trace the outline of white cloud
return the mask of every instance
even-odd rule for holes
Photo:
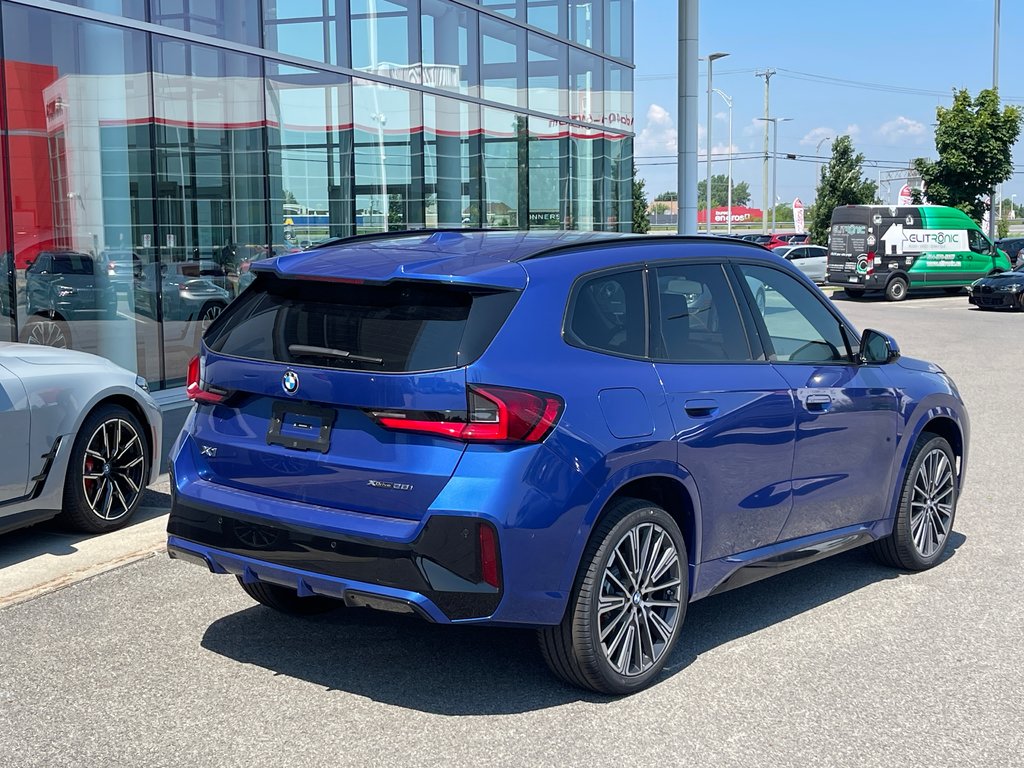
[[[888,143],[896,143],[908,140],[918,144],[926,138],[927,130],[926,126],[920,122],[901,115],[892,120],[883,123],[878,129],[877,134]]]
[[[677,131],[673,117],[666,109],[657,104],[652,103],[648,108],[646,115],[646,123],[635,139],[635,153],[638,157],[656,155],[677,155]]]
[[[714,119],[721,121],[727,121],[728,116],[725,111],[720,111],[715,113],[714,114]]]
[[[722,157],[728,157],[729,153],[735,154],[741,152],[741,150],[739,146],[735,144],[730,145],[726,144],[716,144],[713,145],[711,152],[713,158]]]
[[[817,127],[808,132],[800,141],[800,145],[817,147],[820,141],[822,146],[822,150],[834,140],[838,136],[847,135],[854,139],[859,135],[860,129],[858,125],[854,124],[849,124],[844,131],[838,131],[833,128],[825,126]]]

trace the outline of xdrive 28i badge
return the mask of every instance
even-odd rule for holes
[[[287,370],[283,375],[282,380],[282,387],[285,392],[289,394],[294,394],[297,390],[299,386],[299,378],[297,373],[291,370]]]

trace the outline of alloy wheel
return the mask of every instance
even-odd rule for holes
[[[944,547],[949,534],[953,513],[955,482],[953,468],[945,451],[937,448],[928,453],[920,465],[915,479],[911,501],[910,528],[912,541],[919,555],[928,559]]]
[[[48,346],[63,349],[67,349],[69,345],[65,334],[57,321],[46,319],[32,322],[26,343],[31,344]]]
[[[88,441],[83,459],[82,480],[85,499],[92,512],[103,520],[110,521],[116,520],[129,513],[136,503],[144,487],[145,455],[141,437],[131,423],[119,418],[114,418],[100,424]]]
[[[204,311],[201,317],[202,328],[205,331],[209,326],[222,312],[222,307],[218,305],[212,305]]]
[[[620,675],[631,677],[643,674],[659,661],[672,640],[681,614],[682,602],[680,558],[672,539],[666,530],[654,523],[643,522],[628,530],[615,546],[602,575],[598,609],[598,627],[602,651],[609,665]]]

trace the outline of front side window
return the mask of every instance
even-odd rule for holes
[[[642,271],[638,269],[619,273],[606,273],[588,279],[580,285],[574,296],[569,316],[568,339],[578,345],[615,354],[638,357],[645,355],[646,339],[646,318]]]
[[[743,361],[752,359],[749,344],[727,276],[720,265],[708,264],[666,266],[657,270],[657,295],[654,338],[655,356],[674,362]]]
[[[991,252],[991,246],[988,240],[979,230],[968,230],[969,240],[969,246],[971,251],[981,254],[987,254]]]
[[[839,321],[827,308],[814,292],[792,276],[777,270],[756,265],[740,264],[738,267],[756,301],[774,354],[773,361],[811,363],[849,361],[848,352]]]

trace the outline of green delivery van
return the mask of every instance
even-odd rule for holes
[[[900,301],[914,288],[942,288],[954,294],[980,277],[1012,268],[1007,254],[995,247],[973,220],[960,210],[946,206],[924,205],[907,207],[851,205],[837,207],[832,214],[826,270],[826,284],[844,288],[851,297],[859,297],[868,291],[881,291],[890,301]]]

